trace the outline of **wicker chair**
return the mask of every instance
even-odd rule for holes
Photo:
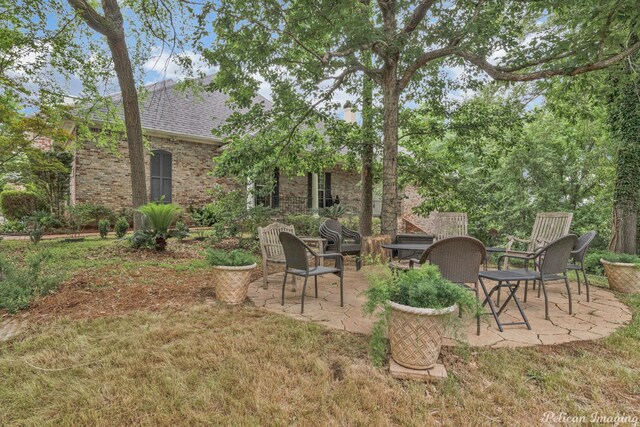
[[[356,255],[356,269],[360,271],[361,265],[361,258],[360,260],[362,238],[359,232],[347,228],[336,220],[328,219],[319,227],[320,236],[326,240],[324,251],[326,253],[330,252],[337,253],[344,255]]]
[[[281,242],[286,262],[285,273],[282,286],[282,295],[281,304],[284,305],[285,286],[288,274],[304,277],[304,283],[301,296],[301,314],[304,313],[304,304],[307,282],[309,277],[314,277],[315,293],[315,297],[318,298],[318,285],[317,276],[327,274],[338,274],[340,278],[340,306],[343,307],[343,289],[344,267],[343,256],[338,253],[333,253],[317,254],[306,244],[302,240],[291,233],[283,231],[278,235]],[[328,267],[319,265],[322,258],[333,258],[337,260],[336,267]],[[309,268],[309,259],[308,254],[315,258],[315,265]]]
[[[438,212],[434,214],[435,241],[436,241],[452,237],[461,236],[466,236],[468,223],[466,213],[448,212]]]
[[[538,249],[559,238],[568,234],[571,226],[573,214],[565,212],[550,212],[546,213],[537,213],[530,239],[520,239],[513,236],[508,236],[509,241],[506,247],[505,253],[498,258],[498,265],[504,260],[503,268],[508,269],[508,260],[511,258],[526,259],[531,257]],[[519,251],[513,248],[514,243],[526,243],[526,249]]]
[[[483,264],[486,257],[486,251],[483,243],[474,238],[466,236],[459,236],[440,240],[428,247],[424,252],[419,260],[411,260],[411,269],[418,263],[423,264],[428,263],[439,267],[441,275],[448,280],[465,286],[474,291],[477,299],[479,298],[478,277],[481,265]],[[480,318],[478,315],[477,320],[477,334],[480,335]],[[468,287],[471,283],[474,287]]]
[[[572,270],[576,272],[576,274],[578,285],[578,294],[581,295],[581,289],[580,272],[582,272],[586,290],[587,302],[590,302],[590,296],[588,279],[584,267],[584,259],[591,244],[596,235],[596,231],[590,231],[579,237],[571,254],[572,258],[571,262],[567,265],[568,270]]]

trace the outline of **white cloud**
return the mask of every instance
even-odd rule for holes
[[[156,48],[148,60],[143,65],[143,69],[151,81],[167,79],[180,80],[190,76],[180,64],[176,55],[172,55],[166,50]],[[192,63],[192,68],[195,73],[214,74],[218,68],[206,62],[202,56],[192,51],[185,51],[179,55],[189,58]]]

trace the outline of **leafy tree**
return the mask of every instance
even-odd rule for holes
[[[399,113],[402,105],[410,99],[441,99],[451,88],[476,87],[487,77],[502,81],[529,81],[557,76],[571,76],[608,67],[640,49],[640,42],[633,42],[631,37],[638,33],[639,11],[636,0],[609,1],[587,0],[522,2],[518,1],[464,1],[452,2],[386,0],[353,2],[296,0],[287,2],[275,0],[222,0],[208,3],[203,9],[200,23],[206,24],[209,12],[215,14],[214,29],[217,37],[211,46],[203,46],[205,55],[220,66],[215,85],[232,94],[241,107],[249,108],[244,122],[234,117],[235,124],[245,124],[251,131],[266,124],[280,123],[279,132],[272,135],[271,142],[258,138],[258,142],[267,142],[266,154],[275,150],[282,162],[288,161],[301,167],[309,166],[307,161],[298,162],[298,154],[284,154],[292,146],[300,152],[306,150],[310,141],[324,144],[324,139],[318,137],[293,145],[297,131],[305,132],[317,122],[326,120],[337,90],[358,93],[358,77],[363,74],[374,82],[383,109],[383,188],[382,233],[395,234],[397,210],[397,176]],[[275,106],[266,113],[259,105],[250,108],[252,100],[260,85],[261,78],[272,86]],[[464,67],[466,72],[459,79],[446,72],[448,67]],[[246,160],[238,153],[229,151],[228,158],[238,161]],[[366,63],[366,55],[372,56],[371,66]]]

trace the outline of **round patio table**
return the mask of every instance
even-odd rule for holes
[[[416,252],[420,251],[424,252],[432,244],[409,243],[389,243],[387,244],[382,244],[381,247],[390,250],[397,250],[416,251]]]

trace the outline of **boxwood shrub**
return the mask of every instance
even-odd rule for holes
[[[42,197],[36,193],[30,191],[10,190],[5,190],[0,195],[0,207],[5,218],[11,220],[19,220],[25,217],[30,216],[35,212],[46,209],[46,205]]]

